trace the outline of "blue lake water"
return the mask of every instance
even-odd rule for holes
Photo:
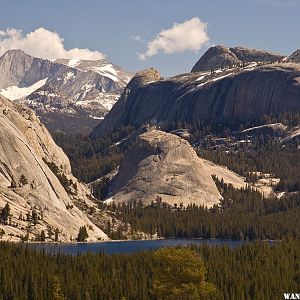
[[[165,239],[161,240],[154,240],[132,241],[125,241],[90,243],[66,244],[29,244],[29,246],[39,250],[44,250],[50,253],[61,253],[75,255],[79,253],[83,254],[86,253],[104,253],[108,254],[127,253],[131,253],[140,251],[144,251],[157,249],[163,247],[170,247],[194,245],[201,245],[205,244],[213,246],[219,246],[226,245],[232,248],[242,245],[246,243],[245,241],[219,240],[212,240],[190,239]]]

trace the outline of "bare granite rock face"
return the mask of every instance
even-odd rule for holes
[[[241,62],[236,55],[232,52],[226,47],[220,45],[218,46],[212,47],[207,50],[195,65],[192,70],[192,72],[206,71],[210,71],[211,70],[239,64]]]
[[[88,227],[89,240],[108,239],[105,233],[88,219],[88,215],[82,208],[97,210],[96,205],[90,196],[89,189],[72,176],[69,160],[62,150],[55,144],[47,130],[31,110],[15,104],[4,98],[0,97],[0,207],[3,208],[7,202],[11,208],[11,219],[8,224],[0,226],[5,231],[7,239],[10,233],[10,240],[17,241],[28,233],[30,239],[37,237],[43,229],[46,232],[59,230],[59,241],[71,241],[75,239],[81,226]],[[34,210],[38,214],[39,220],[34,227],[26,215],[31,215]],[[67,178],[67,183],[63,186],[56,173]],[[58,168],[56,172],[49,167],[50,162]],[[51,235],[49,241],[55,236]]]
[[[139,80],[140,74],[138,73],[127,86],[118,101],[102,122],[93,130],[92,137],[103,136],[116,129],[130,125],[137,127],[147,123],[157,125],[163,124],[203,122],[205,124],[216,124],[221,123],[227,126],[257,119],[265,114],[276,114],[286,111],[300,111],[300,64],[285,62],[257,66],[235,67],[231,69],[225,69],[215,73],[207,72],[194,72],[180,75],[170,78],[162,79],[152,71],[143,71],[149,75],[147,80],[138,85],[134,84]]]
[[[195,65],[191,71],[194,72],[208,71],[226,67],[231,68],[235,65],[238,65],[246,63],[262,62],[269,63],[273,62],[278,61],[284,58],[282,55],[262,50],[240,47],[236,47],[228,48],[224,46],[219,45],[210,48],[207,50]]]
[[[10,86],[17,86],[24,87],[29,86],[42,79],[53,76],[58,70],[62,71],[66,71],[68,68],[62,65],[54,64],[50,61],[39,58],[35,58],[29,55],[27,55],[21,50],[14,49],[16,50],[10,50],[3,54],[0,58],[0,68],[1,72],[0,85],[0,89],[9,87]]]
[[[112,183],[112,191],[110,199],[117,203],[130,201],[134,200],[139,201],[146,205],[157,199],[161,200],[172,205],[182,203],[186,205],[194,203],[198,205],[203,205],[210,207],[219,202],[221,196],[210,174],[206,168],[203,160],[199,158],[193,149],[187,141],[175,135],[161,131],[149,128],[149,130],[137,136],[131,147],[126,153],[121,165],[118,173]]]

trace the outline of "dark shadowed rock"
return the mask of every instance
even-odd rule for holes
[[[288,57],[288,61],[296,63],[300,63],[300,49],[297,50]]]
[[[133,77],[124,90],[121,96],[111,111],[110,116],[101,127],[97,126],[97,130],[92,132],[92,136],[98,136],[106,133],[110,131],[115,128],[121,127],[126,124],[130,124],[131,116],[133,119],[135,114],[139,109],[139,103],[131,100],[137,93],[143,95],[143,90],[148,91],[148,85],[162,78],[158,71],[151,69],[144,70],[139,72]],[[148,112],[152,112],[152,109],[157,109],[152,104],[149,98],[148,108]],[[139,116],[139,120],[143,123],[143,116]]]
[[[117,103],[103,121],[93,130],[93,136],[102,136],[122,126],[133,125],[139,126],[146,123],[155,124],[176,122],[180,121],[189,123],[202,121],[209,124],[220,122],[228,125],[258,118],[264,114],[277,113],[285,111],[300,111],[300,68],[298,64],[286,63],[282,64],[274,64],[252,69],[235,69],[216,74],[204,75],[200,73],[193,73],[185,74],[168,79],[145,83],[135,85],[139,78],[133,78]],[[157,74],[153,79],[158,79]],[[130,89],[131,85],[135,88]]]
[[[274,62],[279,61],[285,57],[280,54],[267,51],[249,48],[239,47],[232,47],[234,48],[229,48],[230,51],[236,55],[239,60],[244,63],[249,62]]]

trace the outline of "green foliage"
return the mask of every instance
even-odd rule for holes
[[[8,221],[10,216],[10,211],[11,211],[9,203],[6,203],[5,207],[1,209],[0,216],[0,223],[7,224]]]
[[[55,300],[63,300],[65,299],[62,293],[61,289],[61,285],[60,280],[58,276],[53,276],[52,283],[51,291],[52,299]]]
[[[54,241],[57,242],[58,242],[59,238],[59,230],[57,227],[55,230],[55,237]]]
[[[44,230],[42,230],[40,236],[40,238],[41,242],[45,242],[46,238],[46,236]]]
[[[31,300],[53,300],[53,291],[67,299],[77,300],[88,299],[87,295],[93,300],[108,300],[124,298],[130,300],[154,300],[155,298],[151,292],[153,290],[154,270],[157,266],[152,252],[143,252],[131,254],[106,255],[100,254],[63,255],[59,253],[55,255],[33,250],[29,247],[7,243],[0,243],[0,299]],[[284,291],[297,291],[300,283],[299,263],[300,255],[300,240],[284,240],[271,245],[267,242],[251,243],[232,249],[225,246],[210,247],[212,246],[191,247],[201,257],[207,271],[206,280],[216,286],[216,294],[208,295],[202,298],[209,300],[248,299],[281,299]],[[60,279],[53,280],[55,276]]]
[[[104,200],[108,194],[109,192],[109,178],[105,177],[104,177],[100,180],[98,180],[92,183],[92,193],[97,199]]]
[[[43,160],[48,166],[55,176],[57,177],[61,184],[63,186],[67,193],[72,194],[76,194],[77,188],[77,187],[76,183],[72,183],[74,182],[70,179],[70,181],[66,176],[59,168],[55,163],[51,162],[49,162],[45,159],[43,159]]]
[[[158,201],[154,202],[149,206],[143,207],[141,203],[133,202],[115,207],[109,206],[108,209],[116,211],[116,216],[125,222],[131,224],[133,231],[141,231],[146,232],[153,236],[156,232],[160,237],[172,238],[174,237],[181,238],[210,238],[233,239],[237,240],[244,239],[250,240],[265,239],[281,239],[287,236],[300,237],[299,214],[300,216],[300,192],[285,196],[279,199],[264,199],[260,193],[250,188],[235,189],[232,185],[228,185],[221,181],[215,179],[218,187],[224,199],[217,205],[210,209],[203,207],[194,205],[190,205],[185,208],[179,205],[172,206]]]
[[[89,236],[87,232],[86,226],[82,226],[81,228],[80,226],[79,232],[77,237],[77,241],[80,242],[82,242],[86,241],[86,240]]]
[[[201,149],[198,151],[198,155],[203,158],[213,161],[217,164],[226,166],[240,175],[248,177],[249,181],[253,181],[250,174],[256,171],[258,171],[270,174],[280,179],[280,181],[276,188],[277,191],[290,191],[288,192],[300,191],[300,151],[298,150],[298,146],[293,145],[293,144],[283,147],[277,142],[269,141],[271,142],[261,144],[258,142],[254,148],[246,151],[232,152],[227,153],[217,150],[205,149]]]
[[[188,248],[163,248],[158,250],[154,254],[154,267],[153,292],[157,299],[186,299],[197,300],[214,292],[215,290],[214,285],[206,282],[206,270],[202,259],[196,251]]]
[[[24,174],[22,174],[19,179],[19,182],[20,186],[24,186],[28,184],[28,180]]]
[[[38,215],[35,209],[33,209],[32,212],[31,216],[31,220],[34,226],[36,226],[38,222]]]
[[[218,164],[227,166],[230,169],[247,178],[250,182],[254,179],[253,172],[258,171],[266,173],[274,174],[280,181],[276,188],[277,191],[290,191],[288,192],[300,191],[300,152],[298,148],[299,144],[299,137],[288,143],[282,144],[274,132],[272,136],[268,134],[263,134],[250,136],[251,143],[251,147],[243,146],[243,144],[237,145],[236,151],[224,151],[230,148],[225,146],[222,150],[215,147],[216,138],[236,138],[238,132],[246,128],[276,123],[278,122],[288,126],[300,126],[300,112],[283,112],[279,114],[264,115],[260,118],[254,120],[248,121],[243,124],[239,122],[225,125],[221,123],[208,125],[202,122],[185,123],[180,121],[162,125],[163,130],[168,131],[187,129],[190,133],[189,142],[193,145],[199,145],[200,140],[202,143],[197,152],[199,156],[212,161]]]
[[[64,151],[68,156],[70,160],[74,176],[87,183],[91,182],[108,174],[118,166],[123,156],[123,151],[114,144],[130,134],[135,128],[128,126],[115,131],[102,138],[94,139],[88,136],[78,135],[68,135],[58,132],[53,132],[52,135],[56,143],[63,148]]]
[[[23,242],[27,242],[29,239],[29,234],[28,232],[25,236],[21,236],[21,241]]]

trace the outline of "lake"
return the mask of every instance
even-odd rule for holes
[[[226,245],[232,248],[248,243],[245,241],[219,240],[215,239],[213,240],[191,239],[163,239],[161,240],[123,241],[116,241],[93,243],[59,244],[29,244],[29,247],[32,247],[38,250],[44,250],[49,253],[61,253],[74,255],[88,253],[104,253],[108,254],[127,253],[131,253],[141,251],[152,250],[157,249],[163,247],[170,247],[194,245],[201,245],[205,244],[213,246],[219,246]]]

